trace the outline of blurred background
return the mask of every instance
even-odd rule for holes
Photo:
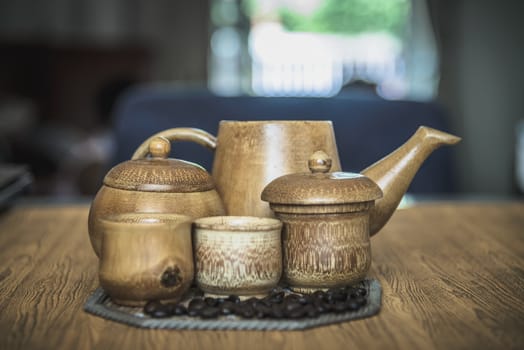
[[[36,195],[68,196],[93,195],[98,189],[106,171],[120,159],[115,158],[119,144],[114,135],[114,119],[117,107],[131,90],[146,86],[177,88],[183,91],[205,91],[217,96],[258,96],[272,98],[334,99],[342,95],[369,96],[383,100],[439,104],[444,112],[451,131],[464,138],[453,150],[455,193],[471,195],[520,196],[524,189],[524,126],[519,123],[524,117],[524,30],[521,18],[524,8],[522,1],[452,0],[202,0],[195,1],[145,0],[0,0],[0,164],[26,164],[34,179],[29,193]]]

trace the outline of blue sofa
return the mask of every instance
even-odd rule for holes
[[[408,101],[387,101],[375,96],[353,95],[349,94],[328,98],[255,97],[249,96],[227,97],[217,96],[205,90],[180,89],[163,86],[140,86],[127,91],[118,101],[113,120],[117,146],[115,164],[129,159],[135,150],[146,138],[159,131],[175,127],[194,127],[203,129],[216,135],[219,120],[331,120],[334,126],[339,153],[343,170],[357,172],[388,154],[410,137],[420,125],[425,125],[449,132],[447,113],[436,103],[424,103]],[[452,154],[454,148],[440,148],[424,164],[409,187],[409,192],[429,194],[442,193],[452,193],[456,191]],[[197,163],[210,170],[212,165],[213,153],[196,144],[182,142],[173,144],[172,156]]]

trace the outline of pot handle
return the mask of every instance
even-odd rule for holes
[[[146,157],[149,152],[149,144],[154,138],[163,137],[171,141],[191,141],[201,145],[212,150],[216,149],[216,137],[209,133],[201,129],[195,128],[172,128],[160,132],[150,137],[141,144],[134,153],[131,159],[133,160]]]

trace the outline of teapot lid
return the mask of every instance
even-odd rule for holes
[[[156,137],[149,143],[149,150],[150,158],[131,160],[121,163],[112,168],[106,175],[103,181],[104,185],[118,189],[147,192],[169,192],[178,193],[201,192],[214,189],[214,184],[212,178],[204,168],[197,164],[182,160],[168,158],[171,148],[170,141],[163,137]]]
[[[285,175],[278,178],[269,183],[264,189],[261,195],[261,199],[268,202],[278,204],[320,205],[329,204],[340,204],[359,203],[371,201],[381,198],[383,194],[379,186],[373,181],[362,174],[345,172],[329,172],[331,165],[331,159],[324,151],[317,151],[310,158],[308,162],[310,173],[300,173]]]

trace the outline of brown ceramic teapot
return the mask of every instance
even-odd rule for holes
[[[127,161],[117,165],[108,172],[104,179],[103,185],[92,202],[89,214],[88,225],[91,243],[96,254],[100,256],[101,250],[102,232],[100,219],[110,215],[125,213],[153,213],[182,214],[194,218],[221,215],[225,214],[223,203],[214,187],[214,183],[211,177],[202,167],[186,161],[168,158],[170,150],[170,141],[162,137],[156,137],[148,140],[148,153],[151,157]]]
[[[252,216],[273,216],[268,204],[260,200],[260,195],[265,186],[277,177],[288,174],[306,172],[309,156],[318,150],[323,150],[332,157],[331,171],[341,171],[333,128],[331,121],[220,121],[217,138],[201,129],[176,128],[163,131],[154,135],[140,146],[134,154],[132,159],[138,159],[144,156],[148,151],[149,140],[160,135],[171,140],[194,141],[215,151],[212,173],[218,192],[223,200],[228,215]],[[384,194],[383,198],[377,201],[370,214],[371,220],[370,235],[377,233],[390,218],[419,168],[430,154],[441,146],[454,144],[460,141],[459,137],[429,127],[421,126],[406,143],[390,154],[361,172],[380,186]]]

